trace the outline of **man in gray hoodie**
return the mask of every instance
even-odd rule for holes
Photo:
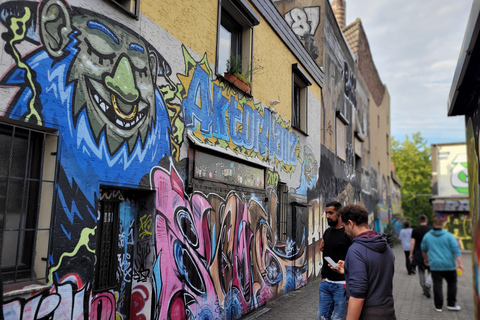
[[[339,261],[339,272],[345,271],[346,289],[348,300],[347,320],[370,319],[396,320],[393,295],[394,256],[392,251],[383,235],[368,229],[368,213],[364,207],[357,205],[347,205],[340,210],[346,233],[353,238],[353,243],[348,250],[345,262]]]

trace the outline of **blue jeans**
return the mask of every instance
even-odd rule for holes
[[[346,299],[345,290],[342,284],[335,284],[324,281],[319,284],[319,302],[318,319],[321,320],[323,319],[328,320],[341,320],[345,317],[347,309],[347,303]]]

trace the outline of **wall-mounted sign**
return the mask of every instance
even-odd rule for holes
[[[247,165],[228,159],[222,158],[196,150],[195,155],[195,164],[194,177],[199,178],[212,180],[224,183],[232,184],[256,188],[265,188],[265,177],[264,170]]]
[[[434,210],[434,211],[439,212],[469,212],[469,201],[467,200],[437,200],[432,202]]]
[[[456,144],[454,145],[438,145],[437,149],[438,169],[437,175],[438,179],[438,195],[443,197],[448,196],[468,195],[468,171],[466,149],[466,144]]]

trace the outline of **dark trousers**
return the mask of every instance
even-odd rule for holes
[[[406,264],[406,268],[409,275],[413,273],[414,271],[414,267],[411,263],[410,258],[409,260],[410,251],[404,251],[405,255]]]
[[[397,320],[393,304],[392,306],[387,306],[383,305],[383,306],[368,307],[364,307],[362,310],[359,320],[370,320],[374,319],[391,320]]]
[[[456,270],[450,271],[435,271],[431,270],[432,275],[433,285],[434,303],[436,308],[440,310],[443,306],[443,279],[445,279],[447,283],[447,306],[456,306],[457,282],[457,275]]]

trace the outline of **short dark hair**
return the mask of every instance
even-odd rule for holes
[[[409,228],[410,226],[411,225],[409,220],[404,220],[403,224],[403,228]]]
[[[337,212],[341,207],[342,209],[342,204],[340,202],[336,201],[331,201],[329,202],[324,206],[327,207],[333,206]]]
[[[427,221],[428,220],[426,216],[427,215],[422,214],[421,213],[418,217],[419,222],[422,223]]]
[[[341,208],[340,212],[343,222],[347,222],[349,220],[353,221],[357,226],[365,224],[368,224],[368,213],[365,207],[359,205],[349,204],[342,208]]]
[[[433,225],[437,227],[442,226],[444,222],[443,218],[439,216],[435,216],[433,219]]]

